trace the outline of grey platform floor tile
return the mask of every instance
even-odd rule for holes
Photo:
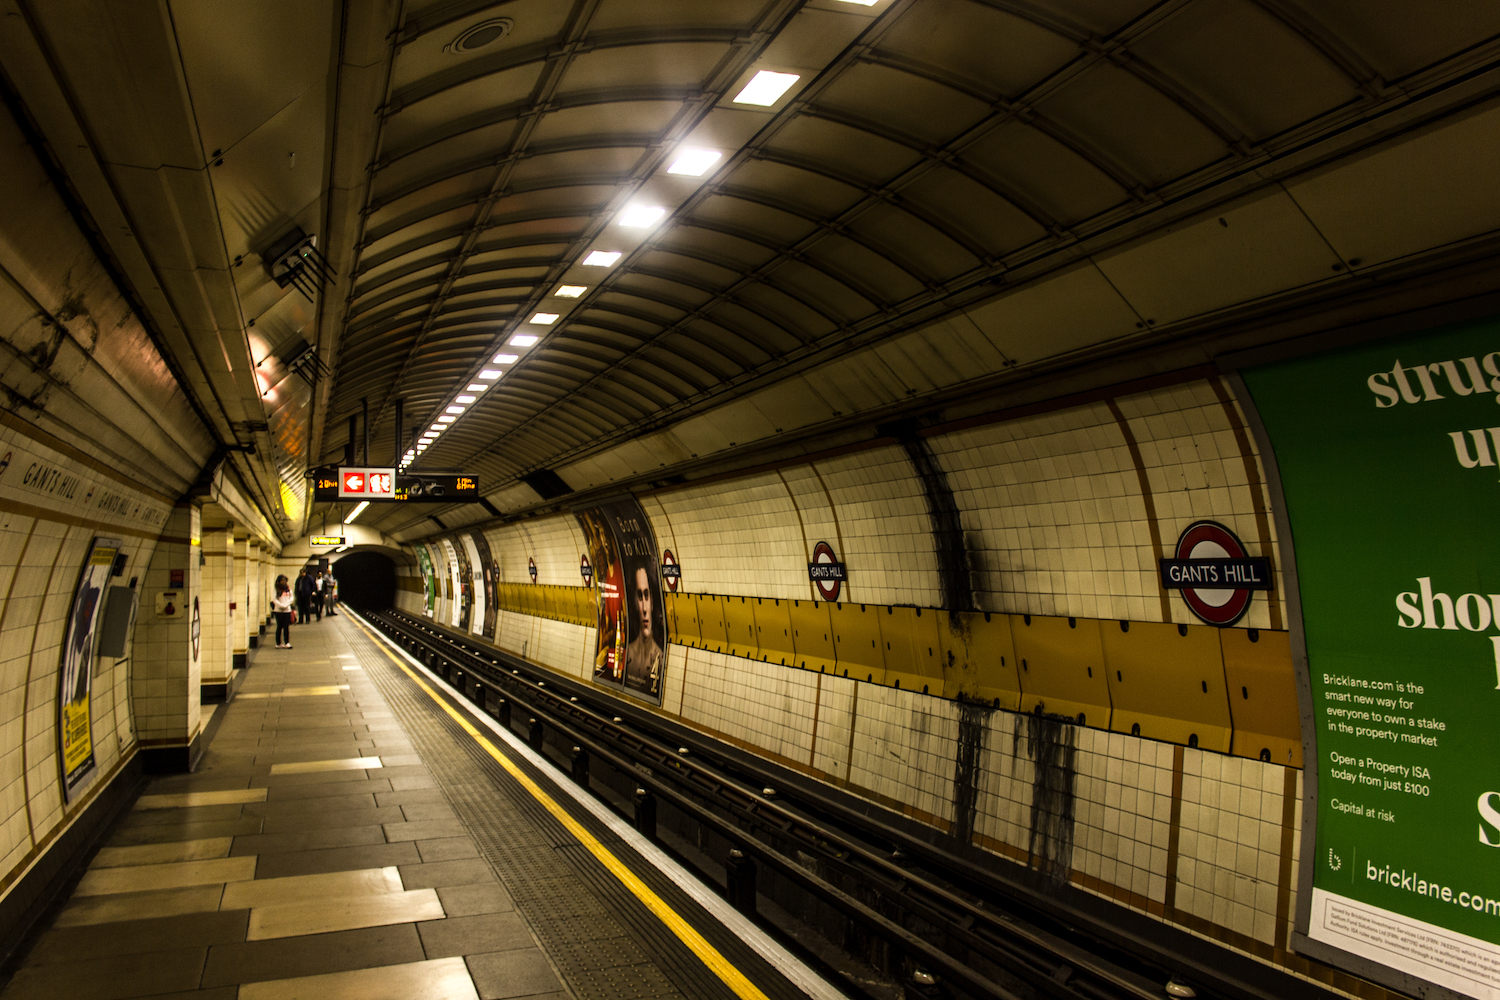
[[[418,928],[428,958],[450,957],[535,947],[535,941],[522,917],[512,911],[465,916],[451,916],[447,918],[419,923]]]
[[[312,996],[323,1000],[477,1000],[478,996],[464,961],[455,958],[426,961],[417,963],[247,984],[240,989],[237,1000],[303,1000]]]
[[[62,927],[216,911],[223,893],[223,885],[207,885],[72,899],[55,919],[53,926]]]
[[[311,810],[267,816],[264,821],[263,834],[274,834],[311,830],[382,825],[386,823],[399,822],[403,817],[402,809],[395,807],[379,808],[372,807],[329,811]]]
[[[392,791],[406,791],[424,789],[436,789],[436,784],[431,776],[411,776],[409,777],[394,777],[389,779]]]
[[[457,817],[452,808],[446,801],[419,801],[401,804],[401,809],[404,815],[404,819],[409,822],[456,819]]]
[[[343,796],[337,795],[313,798],[289,799],[276,798],[247,808],[246,815],[260,816],[265,818],[302,816],[316,814],[376,809],[377,803],[374,793],[365,792],[359,794]]]
[[[469,859],[423,864],[402,865],[400,872],[405,888],[436,888],[494,881],[494,875],[488,864],[482,859]]]
[[[230,821],[238,819],[243,815],[244,804],[230,804],[187,808],[138,811],[130,811],[121,816],[119,826],[127,830],[151,825]]]
[[[357,969],[424,961],[420,938],[413,923],[308,936],[220,945],[209,948],[207,963],[203,970],[202,985],[206,987],[306,976]]]
[[[428,840],[415,841],[424,864],[479,857],[478,848],[468,836]]]
[[[18,971],[3,994],[3,1000],[109,1000],[192,989],[199,984],[207,949],[199,947],[130,955],[115,955],[90,959],[81,958],[68,962],[26,966]]]
[[[379,844],[357,847],[335,848],[270,855],[260,858],[257,874],[259,878],[268,878],[390,866],[402,866],[404,872],[406,867],[421,867],[419,853],[411,842],[394,844]],[[407,884],[407,888],[427,888],[436,886]]]
[[[400,791],[388,791],[376,794],[376,801],[380,806],[397,805],[404,807],[409,804],[428,803],[440,803],[446,806],[447,800],[441,791],[435,785],[416,789],[404,789]]]
[[[333,848],[366,846],[387,843],[380,826],[336,827],[289,832],[267,833],[235,838],[230,856],[258,855],[272,855]]]
[[[46,964],[77,961],[82,956],[98,957],[149,953],[166,950],[202,947],[245,940],[249,910],[232,910],[68,927],[55,927],[40,935],[27,957],[27,964]]]
[[[393,790],[390,781],[384,778],[349,782],[323,782],[311,784],[291,785],[282,785],[269,789],[267,802],[280,802],[294,800],[324,798],[369,793],[387,792]]]
[[[499,882],[492,881],[487,883],[474,883],[462,885],[439,887],[437,891],[448,917],[459,917],[479,914],[515,911],[515,905],[508,892]]]
[[[261,832],[262,820],[258,817],[249,817],[236,820],[221,822],[187,823],[173,824],[169,823],[116,829],[108,842],[110,846],[119,847],[202,839],[251,835]]]
[[[538,948],[531,948],[471,955],[465,959],[482,1000],[502,1000],[563,991],[563,987],[543,953]]]
[[[463,823],[456,819],[442,819],[388,824],[384,827],[386,839],[392,842],[411,840],[425,840],[465,836],[469,833]]]

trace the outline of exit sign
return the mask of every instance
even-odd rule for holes
[[[395,469],[391,467],[381,468],[355,468],[341,467],[339,471],[338,484],[340,499],[372,500],[388,500],[395,498]]]
[[[340,546],[345,544],[345,536],[310,536],[310,545],[317,546]]]

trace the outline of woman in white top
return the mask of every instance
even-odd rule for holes
[[[291,648],[290,637],[290,628],[294,605],[294,598],[286,576],[282,575],[277,578],[275,585],[275,596],[271,603],[272,609],[276,619],[276,648]]]

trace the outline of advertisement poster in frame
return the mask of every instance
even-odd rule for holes
[[[436,583],[432,560],[427,547],[418,542],[414,547],[416,551],[423,584],[424,596],[424,615],[429,618],[434,617],[436,600]]]
[[[83,565],[70,609],[63,638],[58,699],[58,740],[65,801],[72,802],[94,775],[96,767],[93,751],[91,725],[91,687],[97,628],[109,580],[122,545],[119,539],[95,537]]]
[[[668,639],[660,570],[654,533],[639,503],[632,496],[574,512],[584,533],[596,585],[597,641],[593,677],[598,682],[619,687],[627,693],[655,704],[661,704]]]
[[[1297,951],[1397,989],[1426,997],[1500,998],[1500,729],[1493,723],[1500,704],[1500,533],[1494,515],[1500,483],[1500,409],[1500,322],[1485,320],[1245,369],[1240,373],[1273,454],[1295,561],[1308,704],[1304,710],[1305,786],[1302,868],[1294,942]]]
[[[469,549],[472,563],[476,568],[474,576],[476,588],[482,588],[477,595],[476,615],[480,618],[473,629],[487,639],[494,640],[498,607],[498,596],[496,590],[497,573],[487,540],[481,531],[474,530],[466,538],[466,545]]]

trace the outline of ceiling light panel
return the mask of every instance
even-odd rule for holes
[[[755,75],[733,99],[733,103],[769,107],[775,105],[786,92],[802,78],[799,74],[781,73],[763,69]]]
[[[671,174],[698,177],[704,176],[722,157],[722,153],[716,150],[690,148],[681,150],[677,157],[668,168],[667,172]]]
[[[471,383],[466,387],[466,391],[472,393],[478,393],[483,392],[489,387],[479,383]]]
[[[470,395],[461,395],[456,398],[456,402],[462,404],[471,404],[475,402],[477,397]]]
[[[593,251],[584,259],[583,264],[587,266],[609,267],[615,264],[623,254],[619,252]]]
[[[480,371],[478,378],[492,381],[499,378],[503,375],[503,371],[489,369]],[[512,363],[515,356],[507,355],[497,355],[493,362],[498,363]],[[510,361],[501,361],[500,358],[510,358]]]
[[[453,405],[447,407],[446,412],[455,415],[459,415],[465,412],[465,407],[461,406]]]
[[[510,338],[508,343],[512,346],[521,347],[529,347],[537,343],[540,338],[534,335],[528,334],[516,334]]]
[[[621,213],[618,219],[618,225],[627,228],[648,228],[654,226],[665,216],[667,211],[664,207],[647,205],[629,205]]]
[[[574,285],[560,285],[554,292],[555,296],[561,298],[579,298],[588,290],[588,286]]]
[[[538,325],[553,325],[559,318],[559,314],[538,312],[527,322]]]
[[[456,417],[450,415],[438,416],[438,421],[442,424],[452,424],[456,419]]]

